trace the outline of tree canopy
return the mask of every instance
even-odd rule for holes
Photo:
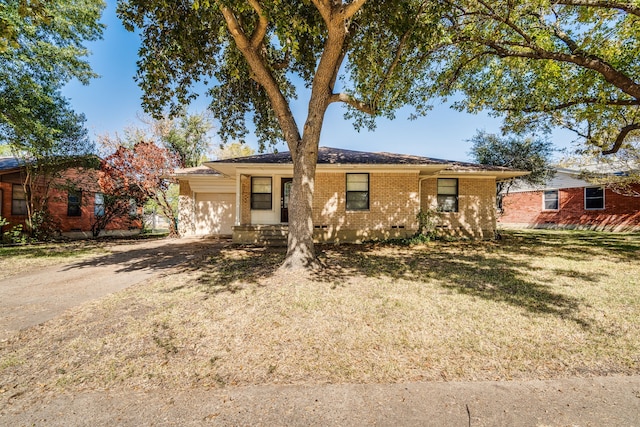
[[[177,222],[177,215],[170,199],[170,186],[173,180],[167,177],[179,166],[179,158],[165,148],[160,147],[152,142],[140,141],[131,147],[120,146],[110,155],[103,159],[100,170],[100,184],[107,196],[112,197],[113,202],[121,201],[127,197],[132,198],[138,203],[145,202],[150,200],[156,203],[161,212],[169,221],[169,236],[178,237]]]
[[[624,146],[631,146],[640,129],[640,4],[636,1],[548,0],[439,0],[434,3],[434,13],[439,17],[447,36],[430,47],[430,55],[436,65],[432,69],[433,85],[429,91],[444,98],[461,92],[465,97],[455,105],[460,109],[475,112],[485,108],[504,118],[507,130],[521,132],[562,126],[572,130],[590,145],[598,147],[606,153],[614,153]]]
[[[85,58],[89,53],[83,45],[85,41],[97,40],[101,37],[103,26],[98,22],[105,3],[101,0],[66,1],[62,0],[41,1],[37,0],[6,0],[0,6],[0,143],[10,145],[14,151],[37,155],[44,153],[55,154],[84,154],[93,148],[84,129],[84,116],[73,111],[68,101],[61,94],[61,88],[73,78],[85,83],[95,76]]]
[[[167,109],[176,112],[197,95],[195,83],[202,81],[207,85],[213,114],[220,122],[220,133],[224,141],[242,141],[248,131],[247,120],[251,120],[261,146],[285,140],[292,156],[294,172],[290,203],[288,249],[284,267],[305,268],[315,263],[311,214],[318,146],[326,110],[331,104],[338,103],[347,106],[347,117],[353,119],[357,127],[373,127],[376,116],[392,118],[396,109],[405,105],[413,105],[420,114],[427,109],[427,94],[417,89],[426,84],[429,59],[420,48],[440,38],[440,23],[429,16],[428,1],[408,0],[367,1],[363,0],[217,0],[176,1],[169,8],[164,0],[126,0],[119,3],[118,12],[128,30],[139,29],[142,39],[137,80],[143,91],[143,107],[158,117]],[[297,97],[297,88],[305,88],[309,109],[301,126],[291,110],[291,101]]]
[[[207,157],[211,150],[211,137],[210,133],[213,129],[213,120],[211,116],[208,112],[203,112],[190,114],[184,111],[177,117],[172,119],[167,117],[156,121],[152,126],[153,132],[165,147],[177,155],[180,161],[181,167],[192,167],[199,166],[203,161],[208,160]]]
[[[489,134],[480,130],[472,139],[471,157],[478,163],[486,165],[509,167],[518,170],[530,171],[530,174],[505,182],[499,182],[497,186],[497,194],[499,198],[506,194],[513,183],[519,181],[534,185],[543,185],[555,174],[551,164],[554,148],[550,141],[530,136],[509,136],[503,137],[493,134]]]

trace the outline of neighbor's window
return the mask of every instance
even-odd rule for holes
[[[443,212],[458,212],[458,178],[439,178],[437,182],[437,210]]]
[[[135,199],[131,198],[130,200],[129,198],[129,215],[132,217],[136,217],[138,214],[138,207],[137,203]]]
[[[82,192],[79,190],[68,190],[68,205],[67,216],[81,216],[81,204]]]
[[[369,173],[348,173],[346,176],[346,210],[369,210]]]
[[[604,189],[601,187],[586,187],[585,190],[585,209],[589,210],[604,209]]]
[[[272,210],[272,177],[251,177],[251,209],[258,210]]]
[[[543,192],[544,201],[543,199],[544,206],[544,210],[559,210],[559,194],[558,190],[547,190]]]
[[[97,217],[104,216],[105,214],[104,194],[102,193],[95,193],[94,212],[95,216]]]
[[[12,206],[11,211],[12,215],[27,215],[27,204],[25,191],[23,186],[19,184],[14,184],[12,187]]]

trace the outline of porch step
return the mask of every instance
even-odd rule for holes
[[[233,227],[233,243],[254,244],[268,246],[286,246],[288,237],[288,225],[242,225]]]

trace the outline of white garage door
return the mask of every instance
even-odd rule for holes
[[[196,198],[195,217],[196,235],[231,235],[234,223],[235,209],[235,194],[231,193],[197,193]]]

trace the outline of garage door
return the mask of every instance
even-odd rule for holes
[[[235,194],[231,193],[196,193],[195,223],[196,227],[196,235],[231,235],[234,223],[235,211]]]

